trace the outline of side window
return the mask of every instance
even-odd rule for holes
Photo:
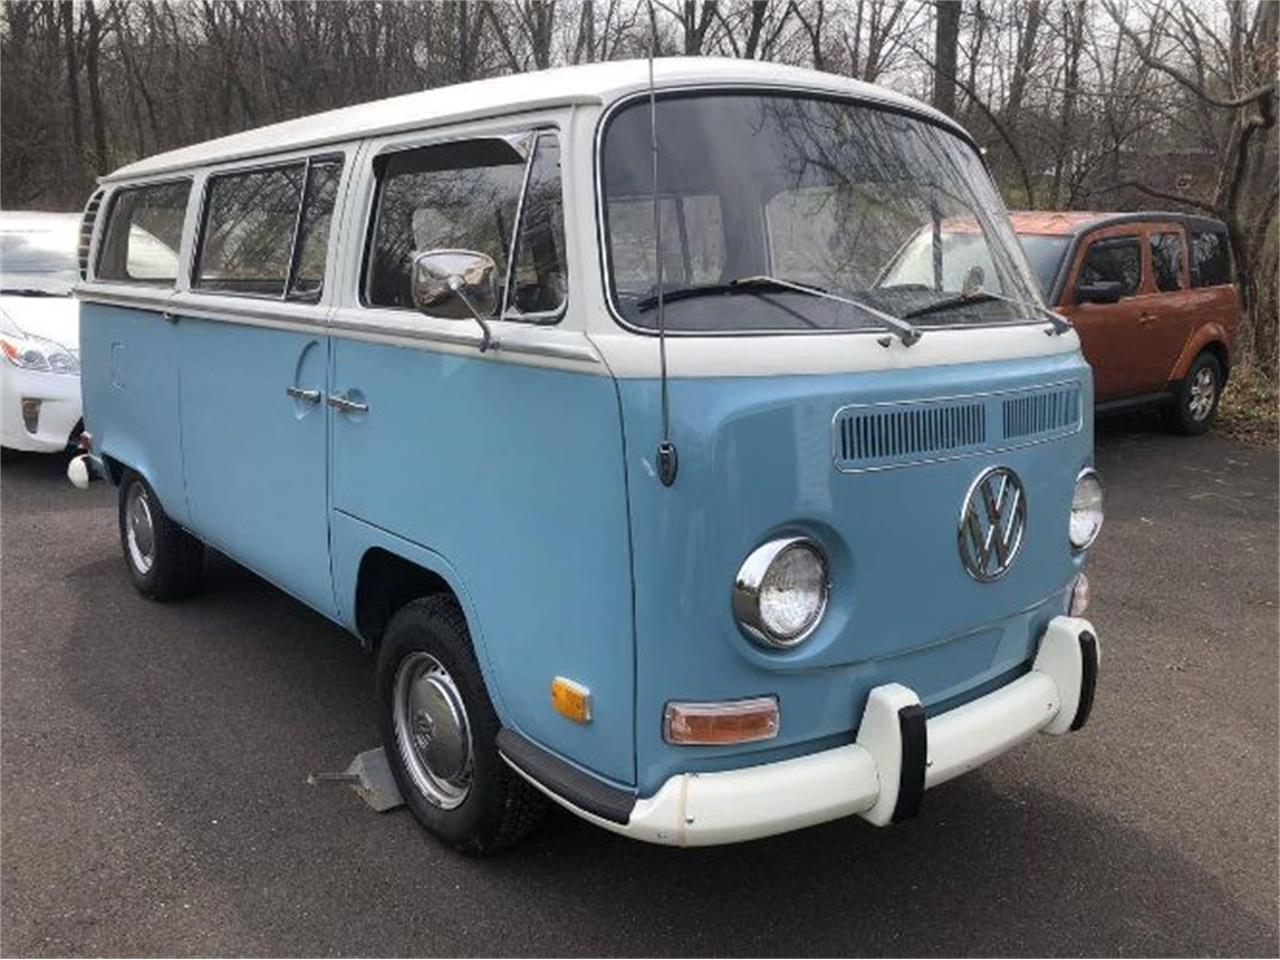
[[[1137,294],[1141,284],[1141,255],[1138,237],[1122,237],[1097,241],[1092,244],[1082,268],[1079,280],[1080,285],[1104,282],[1119,282],[1121,286],[1121,297]]]
[[[1231,280],[1231,272],[1227,234],[1221,231],[1193,231],[1191,244],[1193,261],[1192,270],[1193,285],[1199,287],[1229,284]]]
[[[328,243],[328,235],[341,169],[341,161],[322,160],[210,177],[208,184],[194,287],[203,290],[282,298],[315,299],[321,291]]]
[[[183,181],[120,189],[113,194],[109,216],[101,244],[96,276],[102,280],[171,285],[176,281],[185,213],[190,190],[190,181]]]
[[[1158,290],[1162,292],[1170,292],[1182,289],[1182,235],[1176,232],[1152,233],[1149,238],[1154,276]]]
[[[508,302],[519,314],[548,314],[559,310],[566,300],[566,276],[564,218],[558,138],[552,134],[542,134],[538,137],[525,191],[511,289],[508,294]]]
[[[299,222],[293,277],[288,291],[291,298],[315,298],[320,294],[323,284],[331,225],[343,165],[341,160],[323,160],[312,163],[309,170],[302,216]]]
[[[414,255],[432,250],[463,249],[484,253],[494,259],[499,279],[507,275],[508,256],[527,160],[516,144],[500,137],[446,144],[398,152],[375,161],[378,184],[376,215],[366,267],[365,292],[368,305],[413,309],[410,276]]]

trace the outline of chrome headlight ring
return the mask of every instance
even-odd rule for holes
[[[739,570],[733,587],[732,602],[734,614],[741,629],[754,642],[775,649],[792,649],[810,636],[821,622],[829,599],[828,563],[825,554],[815,541],[802,535],[771,540],[750,553]]]
[[[1103,489],[1097,471],[1091,467],[1084,467],[1077,476],[1073,492],[1068,531],[1072,551],[1079,553],[1089,548],[1096,540],[1104,521],[1104,504]]]

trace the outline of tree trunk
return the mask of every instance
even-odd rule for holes
[[[962,10],[960,0],[939,0],[935,12],[935,50],[933,106],[953,118],[956,114],[956,78],[960,17]]]
[[[85,11],[88,22],[88,40],[86,52],[86,69],[94,143],[94,172],[97,177],[108,173],[107,139],[106,124],[99,73],[99,59],[102,37],[102,27],[95,3],[91,2],[86,4]]]
[[[70,122],[73,141],[73,169],[71,173],[77,184],[82,179],[85,155],[83,137],[79,80],[78,43],[73,2],[62,0],[59,6],[62,25],[65,35],[65,58],[68,101],[71,115]]]

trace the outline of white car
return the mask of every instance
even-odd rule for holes
[[[79,356],[79,303],[71,293],[79,278],[77,254],[80,214],[5,211],[0,214],[0,372],[0,446],[11,450],[57,452],[72,445],[81,427],[81,397]]]

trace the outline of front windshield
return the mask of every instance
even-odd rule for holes
[[[824,290],[898,317],[956,298],[956,303],[921,320],[925,326],[1040,320],[1019,304],[971,295],[984,292],[1038,304],[1037,287],[1011,231],[999,197],[974,148],[940,126],[894,111],[820,97],[727,93],[669,96],[658,100],[659,201],[666,328],[671,331],[697,332],[883,329],[883,322],[868,311],[797,290],[733,282],[767,276]],[[616,309],[630,325],[656,330],[657,279],[649,102],[644,98],[621,108],[608,124],[603,143],[602,181],[610,287]]]
[[[1044,296],[1049,297],[1071,238],[1067,236],[1053,235],[1028,235],[1018,236],[1022,248],[1033,270]]]
[[[0,217],[0,292],[55,295],[68,296],[79,278],[77,253],[79,216],[75,214],[60,216],[41,214],[22,217]]]

